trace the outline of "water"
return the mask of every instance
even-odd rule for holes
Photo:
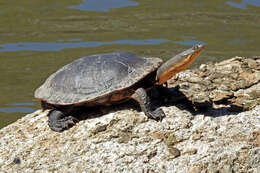
[[[227,1],[226,3],[231,6],[236,8],[243,9],[248,9],[247,6],[255,6],[260,7],[260,1],[258,0],[243,0],[239,3],[238,3],[231,1]]]
[[[142,56],[158,56],[165,60],[190,47],[194,44],[201,43],[207,44],[207,49],[195,62],[191,68],[210,61],[220,61],[235,56],[251,56],[260,55],[259,47],[260,43],[260,0],[220,0],[216,1],[200,0],[189,1],[177,0],[150,1],[144,0],[75,0],[59,1],[55,0],[37,1],[3,1],[0,6],[0,128],[14,121],[24,115],[40,108],[39,101],[33,97],[35,89],[51,74],[64,65],[80,57],[97,53],[102,53],[118,51],[130,51]]]
[[[55,42],[44,42],[46,43],[40,42],[24,42],[12,43],[8,43],[1,45],[0,44],[1,47],[0,52],[12,52],[29,50],[36,51],[60,51],[64,49],[71,48],[82,48],[82,47],[86,48],[93,47],[97,47],[107,45],[119,45],[123,44],[128,45],[153,45],[160,44],[167,41],[166,39],[156,39],[136,40],[119,40],[107,42],[105,41],[101,42],[96,41],[82,42],[75,42],[79,39],[70,39],[74,42],[61,42],[63,43]]]
[[[83,2],[82,3],[78,5],[73,5],[68,7],[71,8],[80,10],[91,11],[102,11],[106,12],[110,10],[111,9],[116,8],[120,8],[130,6],[135,6],[139,5],[139,3],[134,1],[128,0],[83,0]]]

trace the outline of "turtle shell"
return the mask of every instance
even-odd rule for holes
[[[141,58],[132,53],[126,52],[121,52],[117,53],[99,54],[80,58],[67,65],[66,65],[50,76],[47,79],[44,84],[35,91],[35,97],[51,104],[64,105],[68,105],[86,102],[95,100],[97,98],[111,94],[116,91],[127,89],[132,86],[137,82],[144,78],[149,74],[154,71],[162,64],[162,60],[158,58]]]

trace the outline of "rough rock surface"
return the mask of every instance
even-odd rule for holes
[[[50,130],[47,124],[47,111],[43,112],[40,110],[26,116],[0,130],[0,172],[141,172],[162,172],[213,173],[217,172],[224,173],[234,172],[242,173],[246,172],[259,173],[260,169],[260,89],[260,59],[256,57],[251,59],[238,57],[215,64],[202,65],[199,69],[185,71],[177,75],[175,79],[169,82],[169,86],[176,87],[172,89],[173,98],[166,98],[167,102],[162,107],[167,116],[160,122],[149,119],[141,112],[136,111],[133,106],[127,105],[111,108],[107,114],[97,117],[87,118],[81,121],[71,128],[61,133],[57,133]]]
[[[171,86],[178,86],[180,91],[186,98],[186,99],[191,101],[195,107],[199,109],[204,107],[207,108],[210,106],[218,107],[218,105],[225,105],[231,110],[249,110],[260,104],[260,57],[255,57],[250,59],[241,57],[236,57],[231,59],[214,64],[213,63],[207,64],[209,65],[202,64],[199,69],[190,70],[177,74],[175,78],[169,82]]]

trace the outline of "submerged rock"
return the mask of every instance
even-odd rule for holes
[[[256,173],[260,172],[260,110],[259,95],[260,81],[259,72],[260,62],[259,58],[248,59],[237,57],[229,60],[214,64],[201,65],[200,69],[189,70],[182,72],[169,82],[174,97],[166,99],[167,103],[161,107],[167,116],[160,122],[149,119],[141,112],[134,110],[128,105],[112,108],[109,113],[102,116],[87,118],[81,121],[71,128],[61,133],[57,133],[50,130],[47,124],[47,111],[43,112],[40,110],[25,116],[14,123],[0,130],[0,172],[133,172],[234,172],[238,173],[249,172]]]

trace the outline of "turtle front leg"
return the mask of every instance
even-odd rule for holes
[[[51,129],[52,130],[57,132],[61,132],[69,128],[74,125],[78,120],[72,116],[67,116],[60,111],[53,109],[53,111],[52,109],[48,115],[49,119],[48,120],[48,124]]]
[[[138,102],[140,106],[142,111],[144,112],[147,117],[157,120],[161,120],[164,116],[165,118],[165,114],[160,107],[155,110],[151,110],[151,105],[150,100],[146,92],[143,88],[140,88],[135,91],[135,93],[130,97],[133,99]]]

